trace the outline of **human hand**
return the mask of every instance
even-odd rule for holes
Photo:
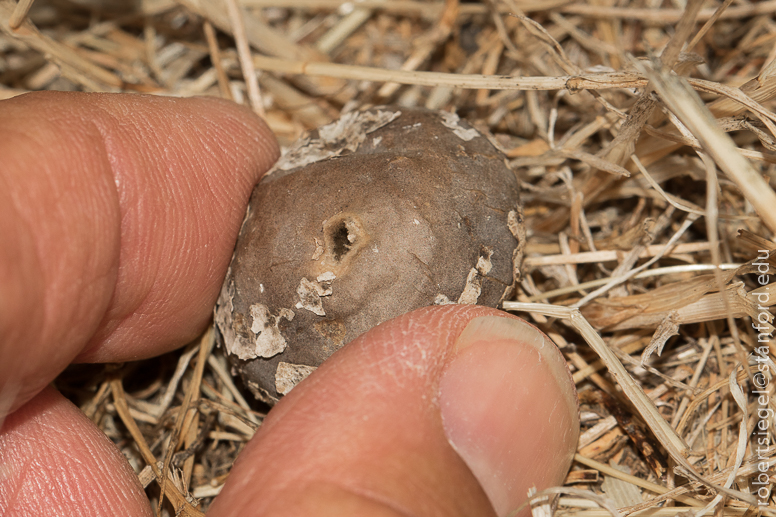
[[[120,451],[75,407],[47,385],[69,363],[137,360],[165,352],[192,340],[209,321],[252,187],[277,157],[277,146],[263,122],[242,107],[212,99],[179,99],[125,95],[41,93],[0,102],[0,416],[10,413],[0,429],[0,515],[152,515],[143,489]],[[578,421],[573,385],[558,350],[521,320],[481,307],[446,306],[419,310],[376,327],[340,351],[277,405],[239,458],[221,494],[211,506],[211,515],[482,515],[505,514],[525,499],[526,488],[561,483],[576,444]]]

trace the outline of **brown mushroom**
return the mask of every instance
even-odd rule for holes
[[[474,303],[496,307],[514,288],[513,254],[517,246],[516,231],[520,218],[517,181],[500,152],[476,130],[451,113],[405,108],[378,108],[346,115],[296,144],[256,186],[214,314],[220,338],[242,379],[258,398],[273,404],[340,347],[377,324],[414,309],[432,304]]]

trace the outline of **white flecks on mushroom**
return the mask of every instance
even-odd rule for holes
[[[368,134],[386,125],[401,115],[400,111],[377,110],[379,111],[355,112],[347,113],[333,123],[318,128],[318,138],[309,138],[303,139],[288,149],[276,164],[266,175],[269,175],[278,170],[289,170],[340,155],[346,152],[355,152],[365,140]]]
[[[482,285],[483,277],[489,273],[492,268],[491,258],[493,254],[493,250],[488,248],[484,248],[485,256],[479,255],[476,266],[469,271],[464,289],[456,303],[461,304],[476,304],[482,290]]]
[[[282,361],[278,363],[278,368],[275,374],[275,388],[279,394],[286,395],[298,384],[304,380],[317,369],[315,366],[309,366],[302,364],[285,363]]]
[[[333,281],[336,277],[334,273],[330,271],[327,271],[317,276],[316,281],[319,282],[329,282]]]
[[[260,357],[271,357],[283,351],[286,346],[286,341],[281,334],[278,325],[281,318],[291,321],[295,315],[290,309],[282,308],[277,316],[272,315],[266,306],[258,303],[251,306],[252,323],[250,329],[245,328],[234,320],[233,316],[234,312],[233,299],[235,295],[235,289],[233,281],[223,285],[217,304],[214,316],[214,320],[221,333],[227,352],[236,356],[243,360],[248,360]],[[235,329],[238,325],[241,329]]]
[[[233,300],[235,293],[235,287],[233,281],[223,283],[216,305],[214,313],[214,322],[220,331],[222,337],[226,348],[230,353],[236,354],[238,353],[232,350],[240,347],[234,344],[237,338],[233,325],[233,313],[234,311]],[[227,278],[231,278],[231,266],[227,273]]]
[[[434,298],[433,305],[446,305],[453,304],[456,302],[451,301],[447,296],[441,293]]]
[[[511,210],[508,214],[507,220],[507,224],[510,231],[517,239],[522,232],[519,227],[520,225],[518,214],[516,210]]]
[[[255,336],[253,347],[241,346],[236,349],[227,347],[230,353],[237,355],[241,360],[247,360],[259,357],[269,358],[282,352],[286,347],[287,342],[280,332],[279,325],[281,319],[292,320],[295,316],[294,312],[286,308],[281,308],[277,316],[273,315],[266,305],[260,303],[256,303],[250,306],[250,313],[252,320],[250,330]],[[246,344],[244,339],[241,339],[242,345]]]
[[[325,312],[323,308],[321,297],[332,295],[331,284],[325,285],[326,280],[314,282],[303,277],[296,291],[299,298],[295,308],[308,310],[319,316],[325,316]],[[327,275],[325,273],[320,276]]]
[[[315,247],[315,249],[313,255],[312,254],[311,260],[316,260],[322,256],[325,251],[325,249],[323,245],[317,237],[314,237]]]
[[[472,128],[466,129],[459,124],[460,119],[457,114],[444,111],[441,112],[442,120],[442,124],[450,129],[452,129],[454,134],[465,141],[469,141],[481,135],[476,129]]]
[[[304,365],[288,363],[280,361],[276,371],[275,379],[276,391],[281,395],[286,395],[299,383],[318,368]]]
[[[353,218],[348,218],[345,223],[345,226],[347,230],[347,236],[348,242],[353,243],[356,241],[359,235],[364,233],[362,228],[359,225],[357,221],[352,219]]]
[[[263,401],[269,404],[273,405],[279,401],[278,397],[272,396],[267,389],[263,388],[257,383],[253,381],[249,380],[245,380],[245,384],[254,395],[258,399]]]

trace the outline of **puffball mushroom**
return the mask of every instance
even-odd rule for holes
[[[215,311],[215,324],[233,366],[256,397],[273,404],[340,347],[377,324],[425,305],[451,303],[480,304],[494,307],[513,293],[516,276],[513,261],[521,222],[517,180],[505,163],[505,157],[486,138],[452,113],[417,109],[383,107],[347,114],[295,144],[255,188]]]

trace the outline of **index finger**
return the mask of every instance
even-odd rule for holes
[[[171,349],[193,339],[207,322],[229,260],[252,186],[277,158],[278,146],[264,122],[246,109],[229,102],[203,98],[181,99],[131,95],[56,93],[28,94],[0,103],[0,323],[0,415],[18,407],[45,386],[73,359],[84,361],[121,361],[148,357]]]

